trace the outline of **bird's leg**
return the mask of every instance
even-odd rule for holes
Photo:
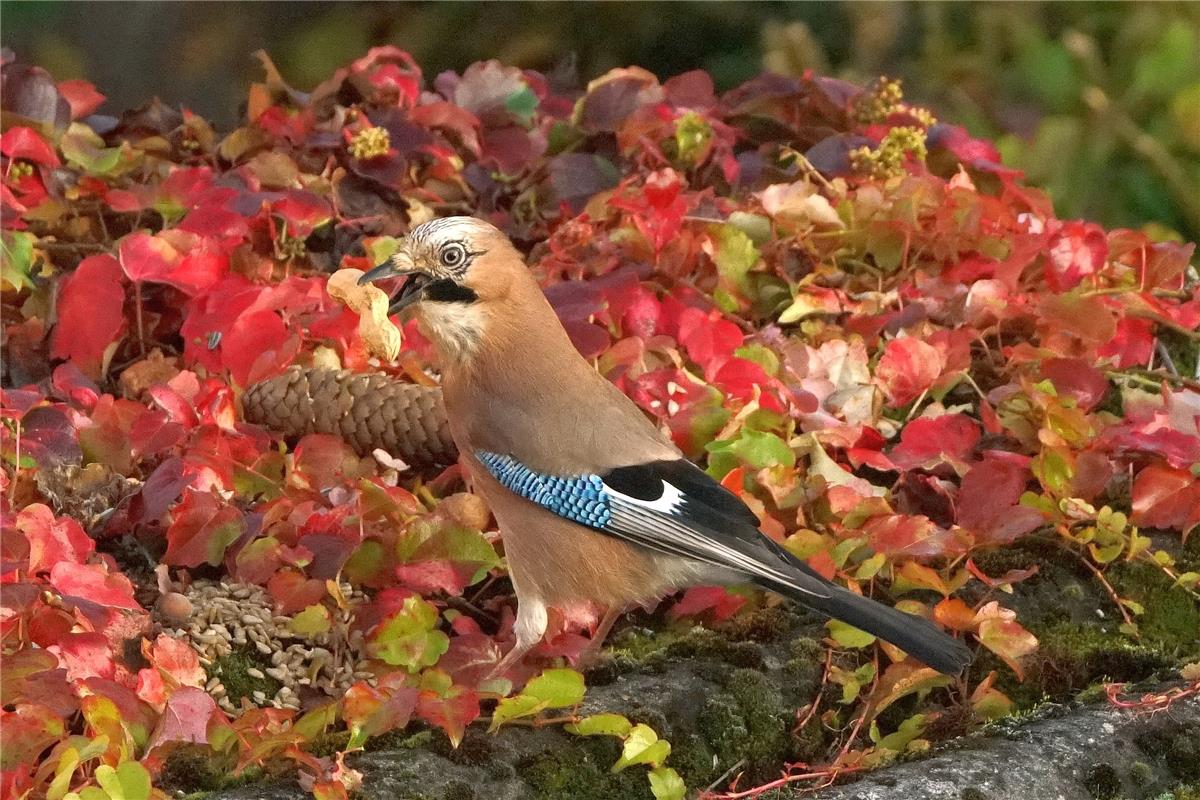
[[[518,598],[518,608],[513,630],[516,638],[515,644],[490,673],[489,678],[501,676],[509,669],[520,661],[523,656],[542,639],[548,624],[547,610],[543,603],[530,596],[524,599]]]
[[[614,606],[607,609],[592,635],[588,645],[580,654],[578,666],[585,668],[592,665],[600,659],[604,642],[616,621],[624,613],[624,606]]]

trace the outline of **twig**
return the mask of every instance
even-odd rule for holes
[[[1169,372],[1177,378],[1180,377],[1178,370],[1166,347],[1162,341],[1156,339],[1156,349],[1162,362]]]
[[[703,792],[708,793],[713,791],[746,763],[746,758],[740,759],[707,787]]]

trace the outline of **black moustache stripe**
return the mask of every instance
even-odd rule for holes
[[[457,283],[450,279],[438,279],[424,287],[424,298],[429,301],[470,304],[478,300],[478,295],[468,287]]]

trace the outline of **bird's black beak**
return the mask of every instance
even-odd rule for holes
[[[363,274],[356,283],[361,286],[384,278],[407,277],[399,292],[393,298],[389,308],[389,314],[393,314],[419,301],[422,297],[422,289],[432,280],[429,276],[417,270],[411,259],[398,252],[386,261]]]

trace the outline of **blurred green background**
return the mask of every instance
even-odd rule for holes
[[[664,77],[694,68],[705,68],[725,90],[765,69],[795,74],[807,68],[863,82],[882,74],[903,78],[908,99],[999,144],[1007,160],[1053,194],[1061,216],[1092,218],[1110,226],[1153,226],[1155,235],[1200,239],[1200,3],[603,3],[432,3],[18,2],[0,1],[0,40],[23,60],[46,66],[58,79],[86,77],[111,97],[105,111],[113,114],[155,95],[170,103],[182,103],[227,128],[235,124],[247,84],[261,75],[251,52],[265,47],[292,85],[306,90],[372,45],[394,43],[412,52],[429,76],[488,57],[585,81],[613,67],[638,64]]]

